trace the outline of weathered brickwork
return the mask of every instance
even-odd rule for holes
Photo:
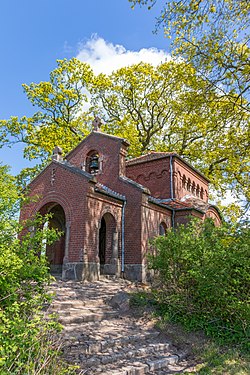
[[[62,160],[60,147],[55,149],[52,162],[30,183],[27,193],[32,199],[21,211],[20,219],[24,220],[33,216],[39,212],[43,215],[50,212],[53,217],[47,224],[64,232],[61,239],[51,246],[46,246],[46,251],[52,272],[62,272],[64,279],[98,279],[101,273],[122,276],[130,279],[147,280],[146,257],[149,250],[149,240],[159,234],[163,235],[166,229],[189,220],[190,215],[203,219],[208,216],[213,218],[217,226],[221,220],[217,208],[208,204],[208,180],[197,171],[175,154],[163,153],[152,153],[126,162],[126,156],[128,143],[123,139],[94,131]]]

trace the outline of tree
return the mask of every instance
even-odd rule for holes
[[[157,67],[144,63],[122,68],[108,76],[102,74],[96,77],[91,91],[92,95],[92,103],[96,110],[99,106],[99,113],[106,121],[105,129],[113,134],[126,136],[131,143],[130,156],[136,156],[149,150],[166,151],[175,152],[189,161],[209,177],[216,188],[224,190],[230,188],[239,194],[244,194],[249,198],[248,192],[249,138],[248,115],[226,97],[222,98],[214,87],[207,88],[207,81],[199,75],[191,65],[181,62],[169,61]]]
[[[23,87],[28,99],[39,111],[35,112],[32,117],[23,117],[19,119],[15,116],[8,120],[1,120],[0,135],[0,144],[11,145],[18,142],[23,142],[26,146],[24,150],[24,156],[28,159],[40,159],[42,162],[47,160],[55,145],[63,146],[64,151],[67,152],[72,149],[75,145],[81,141],[85,134],[87,118],[83,110],[84,103],[88,101],[86,90],[93,78],[93,73],[89,65],[85,64],[74,58],[70,60],[57,60],[57,68],[50,73],[50,79],[48,82],[32,83],[30,85],[24,84]]]
[[[127,138],[131,144],[129,156],[137,156],[150,150],[177,152],[208,176],[216,189],[231,189],[239,196],[243,194],[249,199],[248,181],[249,151],[249,123],[248,114],[239,107],[234,105],[228,97],[222,97],[216,88],[207,86],[207,82],[190,63],[169,61],[156,67],[143,63],[120,69],[109,76],[102,74],[95,76],[89,66],[75,59],[67,61],[58,61],[58,68],[51,73],[49,81],[24,86],[26,94],[33,104],[41,109],[30,118],[4,120],[0,121],[0,143],[5,144],[22,141],[26,145],[24,155],[27,159],[40,158],[41,162],[40,168],[46,163],[56,145],[61,146],[65,153],[74,147],[90,130],[90,122],[95,113],[106,120],[103,129],[112,134]],[[25,170],[21,174],[21,180],[26,183],[33,174]],[[91,98],[92,107],[84,111],[84,105],[88,94]],[[37,166],[32,173],[38,173]]]
[[[249,31],[249,19],[250,5],[248,0],[166,0],[157,21],[156,28],[158,29],[163,25],[166,35],[173,38],[172,46],[176,55],[181,56],[187,63],[191,63],[202,76],[206,77],[208,86],[213,85],[222,96],[226,96],[234,105],[238,106],[244,111],[250,111],[249,104],[250,73],[249,42],[250,38]],[[158,0],[129,0],[132,4],[148,5],[149,10]]]

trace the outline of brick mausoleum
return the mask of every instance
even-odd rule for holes
[[[158,235],[164,235],[167,229],[189,220],[190,215],[202,219],[210,216],[218,226],[221,220],[218,210],[208,203],[208,179],[191,166],[175,153],[155,152],[126,161],[128,142],[124,139],[103,133],[96,130],[89,135],[63,159],[60,148],[56,147],[51,162],[29,185],[29,196],[39,196],[39,199],[28,204],[21,210],[21,220],[28,219],[38,212],[42,214],[53,213],[48,225],[64,232],[64,234],[54,245],[46,246],[46,253],[51,266],[51,272],[61,273],[64,279],[91,280],[98,279],[100,274],[120,275],[131,280],[147,281],[148,275],[146,265],[146,255],[149,250],[149,240]]]

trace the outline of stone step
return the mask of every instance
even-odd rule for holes
[[[64,325],[64,329],[63,334],[65,338],[67,343],[71,341],[75,342],[78,341],[80,342],[85,341],[103,341],[111,339],[117,339],[132,336],[136,334],[142,335],[152,331],[152,328],[144,328],[138,326],[134,324],[130,325],[128,321],[120,318],[114,319],[102,320],[98,322],[98,327],[96,322],[80,323],[73,323],[68,325]]]
[[[107,305],[99,306],[80,306],[80,304],[77,308],[77,306],[69,307],[68,306],[64,307],[50,306],[50,311],[59,314],[60,316],[75,315],[77,314],[82,315],[91,313],[106,312],[114,312],[114,310],[108,306]]]
[[[168,354],[170,353],[164,355],[152,356],[141,358],[128,358],[124,360],[119,359],[119,362],[113,363],[115,362],[104,364],[106,363],[99,363],[93,356],[89,361],[88,365],[82,364],[81,363],[81,367],[86,375],[94,375],[98,374],[107,375],[142,375],[151,373],[155,374],[160,370],[165,370],[163,374],[174,373],[168,369],[168,365],[174,365],[178,363],[179,359],[178,355]]]
[[[79,365],[79,374],[90,375],[141,375],[145,374],[152,375],[159,375],[179,372],[180,365],[175,365],[181,358],[180,353],[173,351],[163,335],[159,335],[157,329],[153,328],[154,323],[143,318],[139,319],[129,314],[122,314],[111,307],[106,303],[119,292],[126,291],[131,292],[131,286],[116,280],[109,280],[105,279],[94,283],[57,282],[51,288],[54,293],[53,301],[47,310],[51,313],[55,312],[64,328],[61,334],[63,342],[64,357],[69,363]]]
[[[117,347],[123,347],[125,346],[142,342],[144,343],[157,338],[159,334],[157,331],[145,333],[139,333],[132,335],[121,337],[111,339],[101,340],[89,340],[84,337],[79,337],[77,340],[69,339],[69,344],[64,346],[67,352],[73,353],[78,352],[85,355],[98,353],[106,350],[112,348],[113,352]],[[160,344],[158,348],[160,350],[164,344]],[[169,345],[167,343],[167,348]]]
[[[58,300],[51,303],[50,306],[53,310],[54,308],[61,309],[69,308],[82,307],[96,307],[105,308],[108,306],[104,301],[99,299],[97,300],[91,300],[85,301],[87,300],[71,299],[66,299],[64,300]]]
[[[97,295],[79,294],[72,294],[68,295],[64,293],[60,294],[56,296],[52,296],[53,300],[59,303],[60,302],[64,303],[65,302],[83,302],[89,304],[93,303],[91,302],[98,303],[98,302],[102,303],[111,299],[116,293],[112,293],[102,293],[104,294],[97,293]]]
[[[157,343],[153,344],[153,343],[138,347],[131,345],[125,347],[115,348],[111,348],[107,351],[101,352],[97,352],[98,348],[98,343],[96,346],[93,353],[83,354],[77,347],[74,353],[70,352],[70,357],[75,359],[75,361],[80,362],[88,366],[92,364],[95,360],[95,364],[99,364],[104,365],[111,363],[115,363],[123,361],[128,359],[132,362],[135,358],[137,359],[144,359],[150,356],[155,356],[157,359],[159,356],[169,355],[169,343],[161,344]]]
[[[68,325],[74,323],[78,323],[78,324],[90,322],[98,322],[106,319],[117,318],[119,313],[111,311],[110,312],[96,313],[88,313],[81,315],[79,314],[67,316],[59,316],[58,321],[63,325]]]

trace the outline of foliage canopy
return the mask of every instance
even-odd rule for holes
[[[192,63],[198,72],[207,79],[207,84],[215,86],[222,96],[227,96],[228,99],[245,111],[250,111],[249,104],[250,61],[249,56],[250,48],[249,44],[250,10],[250,4],[248,0],[165,0],[156,24],[156,30],[163,26],[166,35],[173,38],[172,46],[175,53],[185,59],[188,63]],[[156,4],[159,0],[128,0],[135,6],[136,4],[147,5],[149,9]]]
[[[171,60],[154,67],[150,64],[142,63],[119,69],[108,76],[103,74],[95,76],[90,66],[75,59],[70,60],[59,60],[57,68],[51,72],[49,81],[24,85],[25,93],[34,106],[39,109],[32,117],[12,118],[0,121],[0,145],[11,145],[16,142],[25,142],[24,156],[29,159],[37,159],[41,161],[40,168],[46,163],[56,145],[60,145],[66,154],[91,130],[91,122],[96,114],[105,120],[102,130],[128,139],[131,145],[129,152],[130,157],[138,156],[150,150],[176,152],[208,176],[216,189],[223,191],[230,189],[239,197],[243,195],[249,200],[249,146],[250,133],[248,112],[237,106],[226,96],[222,97],[216,88],[207,86],[207,80],[202,77],[191,64]],[[36,167],[33,171],[22,171],[21,176],[25,183],[25,176],[31,177],[40,169]],[[90,104],[86,108],[86,102],[90,98]]]
[[[197,74],[193,67],[183,62],[170,61],[155,67],[149,64],[143,63],[122,68],[108,76],[102,74],[96,77],[92,90],[92,103],[106,121],[105,129],[113,134],[126,136],[131,143],[130,156],[136,156],[149,150],[176,152],[190,162],[208,176],[217,189],[226,189],[230,186],[237,192],[248,197],[249,175],[249,116],[233,105],[231,101],[225,97],[223,101],[215,88],[207,89],[207,81]]]

